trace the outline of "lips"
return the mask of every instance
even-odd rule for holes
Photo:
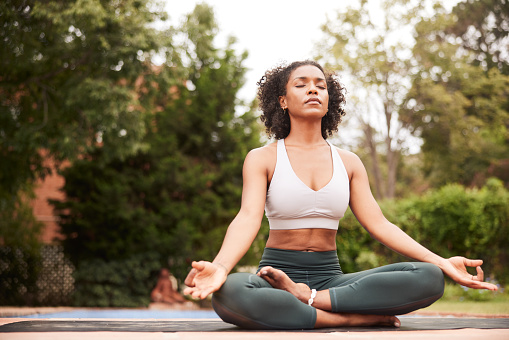
[[[308,99],[305,103],[307,104],[308,103],[317,103],[321,104],[321,101],[317,98],[312,98]]]

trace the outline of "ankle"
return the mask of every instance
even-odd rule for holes
[[[312,290],[306,285],[302,283],[300,283],[295,285],[295,291],[291,293],[298,298],[298,300],[306,304],[308,304],[312,294]]]

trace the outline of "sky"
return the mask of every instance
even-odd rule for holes
[[[182,21],[185,14],[190,13],[198,3],[207,2],[214,10],[215,16],[219,26],[218,47],[225,47],[226,36],[234,36],[238,39],[235,48],[239,54],[246,49],[249,54],[244,64],[248,69],[246,76],[246,83],[239,93],[239,97],[250,102],[256,95],[256,82],[262,77],[266,70],[284,61],[289,63],[298,60],[311,59],[314,55],[313,48],[323,35],[320,28],[326,21],[327,15],[333,18],[335,11],[346,3],[356,3],[356,0],[317,0],[313,1],[291,0],[262,0],[252,1],[230,0],[210,0],[206,1],[190,0],[165,0],[165,8],[169,15],[171,25],[177,25]]]
[[[240,98],[250,102],[256,95],[256,83],[267,70],[282,62],[292,62],[297,60],[312,59],[316,54],[314,50],[317,43],[323,40],[324,35],[321,30],[321,26],[327,22],[327,18],[334,19],[337,11],[348,6],[358,4],[359,0],[255,0],[163,0],[166,10],[170,17],[170,24],[176,26],[184,20],[184,16],[192,11],[196,4],[205,2],[213,8],[219,26],[218,47],[225,47],[227,36],[234,36],[238,39],[235,48],[239,54],[246,50],[250,53],[244,65],[248,68],[246,75],[246,83],[239,93]],[[450,8],[460,0],[444,0],[444,5]],[[379,0],[368,0],[375,7]]]
[[[247,51],[248,57],[243,64],[247,69],[245,84],[238,94],[239,98],[245,101],[247,105],[255,98],[257,88],[256,84],[266,71],[282,62],[289,63],[299,60],[312,59],[317,54],[315,46],[325,38],[321,28],[329,19],[333,20],[339,10],[358,5],[359,0],[255,0],[163,0],[165,4],[165,9],[169,15],[169,25],[179,26],[185,18],[186,14],[190,13],[198,3],[207,3],[212,7],[219,27],[219,33],[216,47],[225,48],[227,37],[232,36],[237,37],[237,42],[234,47],[238,54]],[[359,132],[349,128],[350,132],[342,131],[343,143],[354,144]],[[418,152],[420,142],[408,135],[408,142],[411,153]],[[462,0],[442,0],[443,5],[450,10],[456,4]],[[376,13],[379,0],[368,0],[371,10]],[[237,106],[237,114],[241,115],[248,110],[248,106]],[[341,81],[349,88],[348,80],[340,75]]]

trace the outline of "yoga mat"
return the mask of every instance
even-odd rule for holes
[[[33,321],[20,321],[0,326],[0,332],[102,332],[106,331],[121,332],[243,332],[250,332],[245,330],[219,320],[175,320],[127,321],[114,320],[110,321],[104,320],[35,320]],[[342,332],[399,331],[438,330],[445,330],[471,328],[478,329],[509,329],[509,318],[454,318],[446,317],[440,318],[432,317],[413,317],[411,318],[400,318],[402,324],[400,328],[388,327],[348,327],[328,328],[312,330],[293,330],[289,332]],[[267,332],[274,332],[274,330],[267,330]]]

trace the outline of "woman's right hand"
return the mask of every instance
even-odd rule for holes
[[[198,298],[203,299],[212,293],[220,289],[226,279],[228,273],[226,268],[224,266],[206,261],[198,261],[200,262],[193,261],[192,266],[193,267],[185,279],[185,285],[189,287],[184,290],[184,294],[190,295],[194,298]]]

